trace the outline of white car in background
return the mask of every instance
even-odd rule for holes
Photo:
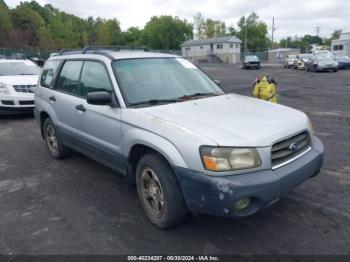
[[[26,113],[32,113],[34,108],[34,94],[32,88],[37,85],[38,77],[41,72],[41,68],[31,61],[26,59],[0,59],[0,115],[8,115]]]
[[[285,60],[284,62],[284,66],[285,68],[289,68],[294,67],[294,61],[295,61],[297,56],[295,55],[288,55]]]

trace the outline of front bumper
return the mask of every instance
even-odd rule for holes
[[[17,107],[9,106],[5,106],[7,107],[0,106],[0,114],[3,115],[13,115],[28,114],[32,114],[33,112],[34,106],[29,107],[25,106]]]
[[[260,67],[260,63],[256,62],[257,63],[252,62],[254,63],[244,63],[244,66],[247,68],[256,68]]]
[[[334,70],[338,70],[338,67],[336,66],[320,65],[317,65],[316,69],[319,71],[323,71]]]
[[[339,63],[339,64],[338,68],[341,69],[350,69],[350,63]]]
[[[201,213],[219,216],[230,217],[242,217],[254,214],[265,207],[275,202],[282,196],[300,184],[307,179],[318,174],[322,164],[324,151],[323,144],[317,137],[313,138],[312,150],[293,162],[275,170],[264,170],[238,175],[215,177],[206,175],[200,172],[195,171],[183,168],[175,168],[175,172],[177,176],[185,199],[189,210],[193,213]],[[239,199],[250,197],[251,204],[248,208],[241,210],[236,210],[232,207]]]
[[[34,103],[34,94],[27,94],[19,95],[15,94],[17,95],[1,95],[0,100],[0,114],[5,115],[12,115],[28,113],[33,113],[33,110],[35,106]]]

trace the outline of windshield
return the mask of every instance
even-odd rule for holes
[[[304,59],[309,59],[311,56],[308,54],[303,54],[299,56],[301,57],[299,58]]]
[[[1,62],[0,60],[0,76],[4,76],[23,75],[39,75],[41,70],[38,66],[33,63],[29,61],[11,61]]]
[[[296,55],[288,55],[288,59],[292,59],[296,58]]]
[[[317,56],[330,56],[331,55],[330,51],[326,50],[316,50],[318,51],[314,51],[314,54]]]
[[[180,58],[143,58],[139,59],[115,60],[112,65],[127,104],[130,106],[153,100],[158,101],[175,102],[189,99],[185,99],[195,95],[198,97],[224,94],[222,90],[205,74],[187,60]]]
[[[258,61],[259,60],[257,56],[246,56],[245,60],[248,61]]]
[[[317,56],[317,60],[320,61],[334,61],[331,57],[325,56]]]

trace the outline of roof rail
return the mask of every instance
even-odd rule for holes
[[[86,53],[93,54],[97,54],[105,56],[112,60],[115,58],[107,51],[118,51],[127,50],[142,51],[147,52],[150,50],[146,48],[138,48],[126,46],[87,46],[82,49],[76,49],[78,48],[73,49],[69,49],[65,48],[60,50],[56,56],[60,56],[66,54],[88,54]]]
[[[81,53],[81,49],[79,48],[69,48],[71,49],[67,48],[65,48],[61,49],[58,53],[58,55],[63,55],[65,53],[71,52],[75,52],[80,51]]]
[[[83,48],[82,53],[85,53],[89,51],[100,50],[107,50],[116,51],[127,50],[144,51],[149,51],[149,49],[147,48],[138,47],[124,46],[87,46]]]

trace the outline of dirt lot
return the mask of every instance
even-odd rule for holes
[[[308,181],[290,193],[274,206],[250,218],[238,220],[217,218],[205,216],[198,218],[190,217],[184,225],[169,231],[163,231],[156,228],[149,223],[142,211],[135,190],[127,191],[123,177],[78,153],[63,161],[57,161],[50,157],[40,136],[38,126],[32,117],[13,117],[0,120],[0,254],[7,254],[204,254],[350,254],[350,248],[350,97],[350,71],[340,71],[336,73],[310,73],[274,66],[266,67],[259,71],[252,70],[244,71],[237,66],[221,65],[201,65],[213,78],[221,80],[224,91],[250,95],[252,81],[257,74],[268,73],[274,76],[279,85],[280,103],[305,111],[312,120],[318,136],[323,140],[326,150],[326,157],[324,167],[320,175]]]

